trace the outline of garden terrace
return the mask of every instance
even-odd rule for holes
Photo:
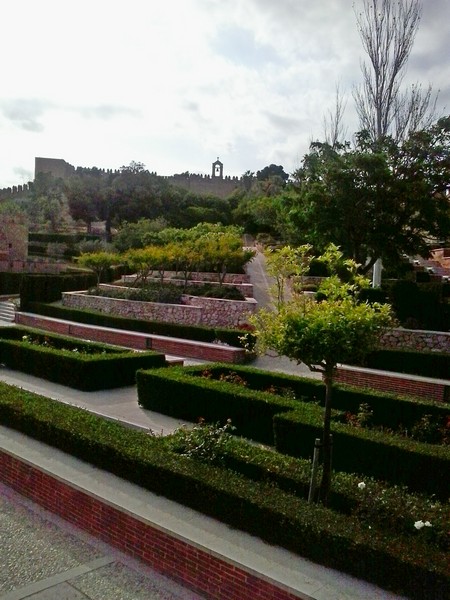
[[[169,304],[132,300],[118,299],[109,297],[89,295],[85,292],[66,292],[61,295],[64,307],[101,312],[119,316],[141,320],[162,321],[172,323],[213,327],[237,327],[247,324],[249,315],[257,309],[257,303],[252,297],[244,300],[226,300],[215,298],[208,298],[183,294],[181,298],[182,304]]]
[[[260,371],[245,366],[207,365],[202,367],[175,368],[168,371],[159,369],[137,372],[138,402],[145,408],[174,417],[195,422],[201,417],[210,422],[223,421],[230,418],[237,429],[237,434],[274,447],[282,453],[294,456],[310,457],[316,437],[322,437],[323,412],[318,403],[324,400],[324,385],[314,380]],[[450,451],[445,445],[427,443],[404,435],[405,431],[417,428],[426,414],[437,428],[444,428],[443,436],[448,435],[449,411],[445,405],[409,399],[403,397],[342,386],[336,386],[334,399],[333,430],[334,444],[333,457],[334,469],[363,474],[406,485],[412,490],[433,494],[446,500],[450,493],[450,483],[446,474],[450,468]],[[357,415],[362,404],[368,404],[372,412],[373,428],[355,427],[350,416]]]
[[[418,600],[444,600],[450,582],[448,570],[448,510],[445,505],[366,479],[365,489],[361,489],[361,479],[351,475],[335,474],[330,508],[307,503],[303,496],[308,467],[306,461],[281,456],[277,453],[236,440],[230,442],[227,456],[235,461],[231,471],[223,465],[191,459],[175,450],[171,439],[148,435],[102,419],[78,409],[0,383],[0,422],[147,489],[188,506],[210,516],[319,563],[373,582],[385,588]],[[1,452],[2,480],[17,484],[18,466],[11,463],[11,457]],[[248,466],[251,476],[243,474],[239,464]],[[99,518],[99,526],[105,531],[105,521]],[[429,520],[432,525],[422,527]]]
[[[28,328],[15,326],[0,328],[0,361],[7,367],[74,388],[86,391],[115,388],[135,384],[135,372],[139,369],[165,366],[166,362],[164,354],[150,351],[138,352],[116,348],[103,344],[89,343]]]
[[[182,279],[179,273],[172,272],[168,273],[164,273],[163,284],[169,283],[181,287],[188,287],[186,288],[197,287],[207,284],[209,288],[215,287],[232,288],[236,288],[244,297],[253,298],[253,285],[251,284],[247,275],[235,276],[232,275],[221,284],[217,280],[217,275],[213,274],[201,273],[193,274],[186,280]],[[139,282],[137,275],[123,275],[120,281],[126,285],[134,285]],[[147,282],[157,283],[161,283],[161,278],[152,276],[146,278]]]

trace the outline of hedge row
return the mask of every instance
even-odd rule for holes
[[[73,291],[86,289],[96,284],[96,276],[92,273],[74,273],[57,275],[47,274],[24,274],[22,280],[20,289],[21,311],[30,311],[31,304],[35,302],[54,302],[60,300],[62,292],[69,291]]]
[[[4,272],[0,272],[0,295],[19,294],[22,279],[23,275],[22,273]]]
[[[206,464],[168,452],[162,439],[144,433],[126,429],[118,424],[107,421],[78,409],[0,384],[0,421],[5,424],[139,485],[156,493],[191,507],[232,526],[258,536],[270,543],[280,545],[311,560],[378,584],[384,588],[422,600],[428,599],[443,600],[450,581],[445,553],[425,545],[418,537],[394,536],[383,528],[369,528],[358,520],[306,502],[270,484],[249,480],[229,470]]]
[[[406,373],[426,377],[442,379],[450,379],[450,354],[446,353],[417,351],[391,350],[378,350],[368,355],[363,366],[374,369],[378,369],[400,373]]]
[[[43,334],[32,329],[15,327],[0,329],[0,362],[10,368],[70,387],[85,391],[115,388],[134,384],[136,370],[165,366],[165,355],[153,352],[136,352],[120,350],[101,344],[90,344],[59,336]],[[33,339],[35,343],[23,341],[22,335]]]
[[[44,243],[56,243],[75,244],[84,241],[93,241],[100,240],[101,236],[90,234],[86,234],[82,233],[78,234],[69,233],[71,234],[55,233],[47,233],[29,232],[29,242]]]
[[[392,430],[405,429],[409,430],[425,415],[430,415],[433,419],[442,420],[449,415],[450,410],[447,405],[425,400],[421,398],[413,398],[396,394],[340,384],[333,387],[333,408],[340,411],[356,414],[361,404],[368,404],[373,412],[371,421],[374,426],[383,426]],[[232,372],[243,379],[246,384],[244,391],[254,390],[261,391],[276,390],[279,396],[292,396],[324,405],[325,395],[325,387],[321,380],[256,369],[252,366],[234,365],[230,370],[230,365],[217,363],[200,366],[192,366],[184,368],[178,376],[173,372],[174,377],[181,377],[181,383],[186,376],[196,377],[195,381],[199,382],[199,377],[203,376],[201,382],[205,381],[204,376],[209,374],[215,380]],[[236,388],[242,391],[242,387]]]
[[[209,422],[222,421],[230,418],[237,429],[237,433],[262,443],[273,445],[280,451],[293,456],[311,457],[316,437],[321,437],[324,410],[314,402],[304,400],[317,400],[323,393],[323,386],[315,381],[286,376],[279,376],[233,365],[232,373],[242,377],[250,387],[255,387],[254,382],[260,377],[260,389],[255,390],[239,384],[216,380],[220,373],[230,373],[230,365],[209,365],[205,367],[174,368],[168,371],[159,369],[149,372],[141,371],[137,372],[138,403],[145,408],[175,417],[195,421],[202,417]],[[363,473],[408,486],[412,490],[435,494],[440,498],[447,499],[450,494],[450,482],[447,476],[450,469],[450,454],[447,448],[418,442],[401,436],[363,428],[357,428],[339,422],[339,416],[335,411],[333,427],[334,444],[333,463],[336,469],[348,472]],[[274,393],[260,391],[261,387],[282,390],[293,389],[298,399],[293,399]],[[334,408],[341,409],[347,393],[352,400],[352,390],[346,389],[336,393]],[[359,398],[370,400],[359,390],[353,393]],[[214,374],[215,379],[200,376],[206,374]],[[397,399],[398,404],[415,402]],[[443,415],[448,414],[445,407],[439,407]],[[422,408],[430,409],[434,405],[423,404]],[[396,397],[389,397],[388,401],[393,404]],[[309,383],[310,393],[305,393]]]
[[[27,311],[46,316],[87,324],[139,332],[147,334],[152,334],[211,343],[217,340],[235,347],[242,347],[241,337],[249,332],[234,329],[218,328],[212,328],[154,321],[147,321],[110,315],[98,312],[68,308],[57,304],[47,304],[39,302],[28,303]]]

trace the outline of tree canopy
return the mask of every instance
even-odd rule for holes
[[[450,204],[447,190],[450,179],[450,117],[445,117],[427,130],[411,133],[407,139],[400,142],[388,137],[375,142],[364,132],[357,134],[354,148],[347,143],[332,147],[328,144],[316,142],[311,145],[310,152],[304,158],[302,166],[295,174],[296,184],[290,194],[284,196],[282,207],[291,232],[298,236],[297,242],[310,242],[321,251],[330,241],[340,246],[345,255],[360,264],[363,272],[367,272],[380,257],[386,265],[400,262],[402,254],[429,256],[431,240],[446,240],[450,235]]]
[[[390,306],[386,304],[360,302],[359,293],[362,288],[369,285],[369,281],[357,273],[357,264],[350,259],[344,260],[342,254],[336,246],[331,245],[321,258],[328,266],[332,274],[326,281],[325,286],[319,289],[326,299],[318,302],[301,295],[280,306],[277,312],[264,309],[252,316],[251,321],[255,327],[255,333],[257,340],[257,349],[261,352],[271,349],[275,350],[278,354],[306,364],[311,370],[322,373],[326,389],[322,446],[323,452],[323,475],[321,487],[321,499],[326,504],[331,482],[331,445],[330,441],[332,394],[334,372],[338,363],[351,363],[361,359],[377,345],[383,328],[393,323]],[[346,281],[342,281],[338,274],[343,265],[346,271]]]

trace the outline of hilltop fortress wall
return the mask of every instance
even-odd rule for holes
[[[221,198],[225,198],[241,187],[242,183],[241,179],[237,177],[223,176],[223,164],[217,159],[212,165],[212,171],[211,175],[203,175],[186,173],[163,177],[172,185],[179,187],[196,194],[217,196]],[[38,173],[50,173],[55,177],[65,179],[75,174],[80,168],[76,168],[62,159],[36,157],[35,162],[35,178]],[[111,171],[113,170],[98,169],[98,171],[106,173],[114,173],[119,174],[119,170]]]

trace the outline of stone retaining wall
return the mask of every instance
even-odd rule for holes
[[[246,298],[253,298],[253,285],[250,283],[227,283],[221,284],[225,287],[228,286],[228,287],[232,286],[239,290]],[[191,286],[202,285],[205,283],[216,286],[220,284],[216,281],[203,280],[193,279],[189,279],[186,283],[187,287]],[[169,283],[180,286],[186,285],[183,279],[175,278],[168,278],[164,277],[164,283]],[[136,280],[136,275],[124,275],[120,280],[124,283],[133,284]],[[161,278],[152,277],[148,277],[146,281],[153,283],[159,283]]]
[[[24,261],[20,260],[0,260],[0,271],[5,272],[47,274],[58,274],[67,271],[67,262],[56,263],[58,262],[28,260]]]
[[[450,353],[450,333],[430,331],[396,328],[387,330],[382,338],[382,347],[386,349],[432,351]]]
[[[238,327],[248,322],[248,316],[256,310],[257,302],[252,298],[242,301],[226,300],[183,295],[182,300],[183,304],[167,304],[116,299],[91,295],[80,292],[66,292],[62,294],[63,306],[84,310],[91,310],[114,315],[142,320],[157,321],[190,325],[199,325],[211,327]]]

